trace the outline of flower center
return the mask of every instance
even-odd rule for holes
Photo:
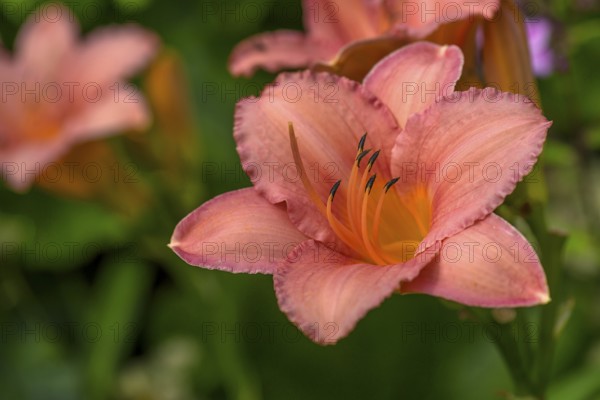
[[[42,141],[54,138],[59,133],[60,125],[58,118],[47,110],[43,103],[39,104],[34,103],[25,105],[25,110],[21,128],[22,138],[26,140],[37,141]]]
[[[380,149],[374,152],[365,149],[367,134],[363,135],[358,144],[357,152],[347,183],[340,179],[331,187],[327,202],[323,202],[310,182],[302,161],[293,125],[289,122],[289,137],[294,160],[298,167],[303,184],[309,197],[326,218],[337,237],[358,254],[360,258],[371,263],[381,265],[395,264],[407,261],[413,257],[419,244],[428,232],[431,219],[430,202],[424,189],[415,189],[409,194],[400,194],[395,187],[401,178],[389,178],[386,171],[375,172],[376,162],[380,154]]]
[[[65,114],[65,108],[57,103],[51,103],[45,100],[40,93],[31,93],[29,96],[23,99],[19,96],[18,101],[14,97],[0,112],[0,116],[4,123],[2,135],[3,139],[0,145],[4,148],[8,148],[26,143],[37,143],[51,140],[56,138],[60,133],[61,127],[63,123]]]

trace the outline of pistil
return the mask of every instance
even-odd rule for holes
[[[303,185],[312,201],[323,214],[326,214],[326,210],[324,205],[318,194],[310,182],[301,158],[298,145],[293,126],[291,122],[288,123],[289,131],[289,138],[293,156],[296,166],[299,170],[299,172]]]

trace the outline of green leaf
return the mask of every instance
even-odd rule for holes
[[[58,198],[37,190],[21,195],[10,192],[4,193],[0,190],[3,201],[3,212],[11,212],[11,217],[0,216],[0,238],[8,237],[2,241],[2,253],[0,263],[8,262],[31,269],[48,270],[69,270],[87,263],[104,250],[125,247],[128,230],[123,219],[106,209],[94,204],[68,199]]]
[[[141,330],[140,319],[140,309],[146,298],[152,283],[155,272],[154,268],[142,261],[134,262],[117,261],[104,264],[99,274],[94,290],[94,297],[93,304],[89,313],[85,338],[89,344],[86,363],[88,399],[104,399],[109,398],[114,387],[114,383],[120,363],[131,349],[137,339]]]
[[[551,386],[549,393],[548,400],[586,400],[597,399],[600,394],[600,381],[599,377],[600,365],[594,364],[580,369],[576,372],[572,374]]]

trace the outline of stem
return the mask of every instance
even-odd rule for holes
[[[494,342],[506,364],[514,384],[517,395],[526,395],[534,392],[535,386],[530,377],[528,369],[521,353],[519,344],[514,332],[514,322],[505,324],[501,324],[492,319],[486,310],[472,308],[471,310],[483,326],[490,325],[494,326]]]
[[[538,252],[545,271],[552,301],[546,305],[540,307],[541,314],[540,318],[538,342],[532,346],[526,342],[521,343],[515,336],[512,331],[516,323],[521,323],[525,320],[522,311],[518,312],[516,321],[508,324],[499,324],[482,310],[473,310],[478,317],[487,323],[494,324],[497,331],[496,344],[508,368],[514,383],[517,394],[534,396],[539,400],[543,400],[552,374],[553,361],[555,349],[556,337],[555,328],[559,307],[562,303],[564,296],[560,289],[562,256],[562,252],[566,237],[549,231],[545,218],[544,207],[540,201],[530,201],[528,207],[522,207],[528,210],[525,217],[539,245]],[[521,188],[524,198],[533,198],[531,188]]]
[[[499,328],[499,336],[497,341],[497,345],[507,365],[515,386],[516,394],[521,395],[531,394],[534,390],[534,385],[531,380],[523,358],[519,351],[519,345],[514,336],[514,332],[509,326],[513,324],[500,324],[496,323],[495,325]]]
[[[562,251],[566,239],[561,235],[549,232],[545,220],[543,209],[538,206],[533,209],[528,221],[533,232],[537,238],[541,249],[541,260],[546,272],[550,293],[554,300],[543,307],[541,316],[539,342],[537,353],[536,368],[534,369],[535,393],[540,399],[544,399],[546,390],[551,377],[556,338],[554,333],[558,308],[563,297],[558,284],[560,280]]]

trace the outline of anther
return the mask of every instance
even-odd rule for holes
[[[365,133],[361,138],[359,141],[358,148],[358,152],[360,153],[364,151],[364,147],[366,140],[367,134],[365,131]]]
[[[341,183],[341,180],[338,180],[332,187],[330,191],[330,195],[332,202],[338,189]]]
[[[398,182],[400,178],[394,178],[387,182],[384,187],[385,193],[387,193],[392,186]]]
[[[368,171],[370,172],[380,153],[380,150],[377,150],[370,158],[368,162]]]
[[[367,192],[370,194],[375,181],[377,176],[375,173],[373,176],[371,176],[366,184],[365,188],[365,192]]]
[[[363,158],[372,150],[370,149],[366,150],[365,150],[358,154],[356,158],[357,166],[358,167],[360,167],[360,163]]]

